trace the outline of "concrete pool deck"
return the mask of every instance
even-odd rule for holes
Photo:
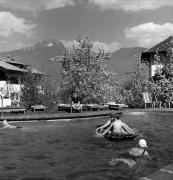
[[[173,164],[171,164],[167,166],[162,168],[159,170],[146,177],[143,177],[139,179],[142,180],[173,180]]]
[[[109,117],[112,111],[106,110],[108,111],[95,111],[89,112],[75,113],[71,113],[61,112],[54,114],[56,113],[50,113],[42,112],[38,114],[39,113],[25,114],[14,114],[16,115],[10,114],[11,115],[6,114],[2,116],[1,117],[0,121],[4,120],[5,119],[9,121],[27,121],[40,120],[44,120],[67,119],[87,118],[92,117],[102,117],[106,116]],[[118,112],[120,111],[115,111]]]
[[[22,113],[14,114],[4,114],[3,116],[1,115],[0,121],[4,120],[5,119],[9,121],[28,121],[39,120],[43,120],[68,119],[86,118],[93,117],[102,117],[106,116],[109,117],[111,112],[113,112],[113,110],[105,110],[103,111],[86,111],[78,113],[69,113],[61,111],[60,111],[56,113],[41,112],[39,113],[36,112],[32,113],[20,114]],[[146,109],[130,109],[114,110],[117,112],[123,112],[124,114],[128,113],[143,112],[152,112],[156,111],[167,112],[173,112],[173,108],[148,108]]]

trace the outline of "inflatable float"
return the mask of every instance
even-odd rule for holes
[[[109,140],[113,141],[116,140],[132,140],[137,137],[136,136],[135,134],[118,134],[111,131],[111,130],[107,132],[107,128],[109,127],[101,128],[102,125],[98,125],[96,131],[95,131],[98,136],[102,136]]]
[[[111,133],[107,133],[103,136],[107,139],[110,140],[132,140],[137,137],[136,136],[135,134],[124,134],[120,135],[112,132]]]

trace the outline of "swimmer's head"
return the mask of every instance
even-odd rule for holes
[[[148,147],[147,144],[146,140],[144,139],[140,139],[139,142],[139,146],[143,148]]]
[[[120,117],[121,117],[123,113],[121,112],[119,112],[117,113],[114,112],[110,114],[111,118],[112,118],[111,121],[112,122],[117,121],[115,120],[120,119]]]

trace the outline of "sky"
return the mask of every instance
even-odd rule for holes
[[[34,45],[36,43],[45,40],[51,39],[60,40],[67,47],[71,46],[79,36],[88,37],[94,42],[94,47],[103,48],[108,51],[111,52],[115,51],[123,47],[144,47],[148,48],[170,36],[173,35],[173,0],[0,0],[0,51],[8,51],[22,48]]]

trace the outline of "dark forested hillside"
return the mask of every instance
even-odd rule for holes
[[[115,51],[112,55],[111,59],[108,63],[108,67],[113,69],[121,74],[129,73],[134,72],[136,65],[136,64],[140,62],[141,51],[142,52],[146,49],[144,48],[137,47],[133,47],[131,48],[122,48],[117,51]]]

